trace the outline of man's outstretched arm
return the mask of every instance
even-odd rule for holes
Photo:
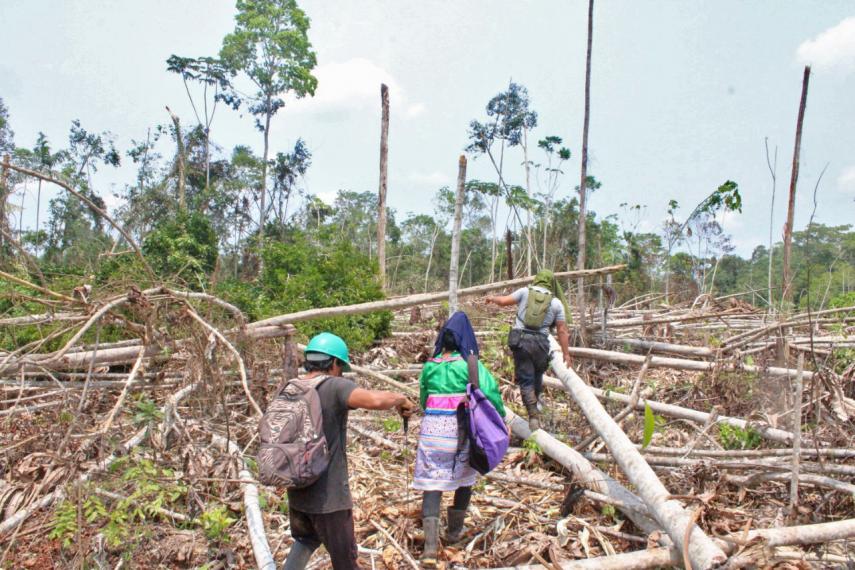
[[[494,304],[500,306],[509,306],[517,304],[517,300],[513,296],[509,295],[503,296],[490,296],[486,297],[485,302]]]
[[[406,395],[399,393],[388,391],[368,390],[360,388],[356,388],[351,393],[348,399],[348,407],[354,409],[385,410],[396,408],[401,415],[407,417],[412,414],[416,408],[416,404],[409,400]]]

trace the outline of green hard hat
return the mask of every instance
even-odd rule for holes
[[[337,358],[344,363],[344,371],[350,371],[349,351],[345,341],[338,336],[328,332],[323,332],[313,337],[306,346],[305,353],[307,359],[311,359],[308,353],[318,353]]]

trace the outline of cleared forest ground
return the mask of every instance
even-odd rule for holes
[[[247,530],[247,487],[254,469],[257,418],[244,390],[235,356],[214,333],[198,325],[183,303],[164,293],[140,297],[136,310],[158,315],[148,339],[169,329],[169,340],[133,345],[131,363],[93,366],[98,352],[88,347],[91,363],[78,371],[24,368],[4,375],[0,416],[2,566],[8,568],[253,568],[259,563]],[[704,422],[653,412],[655,430],[644,456],[669,491],[685,505],[707,536],[728,538],[738,556],[760,567],[842,567],[855,559],[855,548],[846,539],[804,546],[765,547],[763,542],[732,539],[747,530],[845,520],[853,513],[852,366],[835,371],[835,356],[818,348],[804,368],[822,370],[804,382],[801,482],[796,510],[790,511],[791,445],[770,440],[762,434],[792,430],[792,379],[768,374],[775,355],[774,333],[761,334],[765,317],[749,306],[709,300],[697,306],[662,308],[650,303],[612,310],[604,348],[615,348],[617,337],[665,343],[656,350],[681,351],[679,347],[714,348],[711,358],[681,356],[682,360],[716,363],[711,372],[680,370],[651,363],[644,368],[576,357],[574,367],[592,387],[601,388],[606,409],[635,443],[642,443],[646,413],[609,398],[628,395],[715,414]],[[441,549],[444,567],[494,568],[533,564],[553,568],[575,560],[656,548],[665,534],[642,532],[624,513],[626,505],[595,492],[533,440],[516,440],[502,465],[476,487],[464,541]],[[411,568],[421,549],[420,493],[407,489],[420,424],[413,420],[407,437],[395,415],[353,412],[349,450],[357,536],[365,568]],[[436,305],[396,312],[393,336],[354,359],[360,365],[394,377],[403,388],[417,389],[418,367],[427,358],[444,309]],[[207,305],[196,314],[231,335],[248,373],[248,387],[261,408],[290,363],[282,354],[294,349],[288,328],[277,338],[252,338],[236,329],[234,315],[219,305]],[[589,441],[593,431],[573,400],[554,379],[549,384],[544,430],[568,448],[586,442],[580,451],[599,469],[634,491],[600,440]],[[488,314],[475,302],[463,305],[480,335],[483,360],[499,379],[509,410],[524,416],[512,378],[512,362],[504,346],[511,313]],[[276,490],[260,487],[257,499],[269,550],[280,565],[291,545],[286,502]],[[826,324],[794,325],[790,353],[797,355],[800,338],[844,337],[850,330],[845,312]],[[359,383],[388,389],[382,380],[357,373]],[[312,558],[311,568],[330,567],[322,550]],[[750,420],[744,429],[720,421],[724,417]],[[226,453],[223,437],[237,447],[238,453]],[[745,338],[740,353],[726,353]],[[19,355],[0,355],[5,364]],[[630,354],[626,344],[614,354]]]

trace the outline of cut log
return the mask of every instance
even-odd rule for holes
[[[672,354],[702,358],[716,357],[716,351],[706,347],[699,347],[668,343],[627,338],[610,338],[607,342],[608,345],[628,348],[634,350],[643,351],[644,353],[651,352]]]
[[[217,434],[212,434],[212,443],[227,450],[231,454],[239,458],[241,467],[239,475],[244,496],[244,503],[247,528],[258,570],[276,570],[276,565],[268,543],[265,531],[263,518],[259,502],[258,488],[240,449],[235,442]]]
[[[696,467],[705,463],[713,468],[723,470],[767,470],[776,472],[791,471],[791,463],[761,461],[757,460],[753,461],[725,460],[720,458],[713,461],[711,459],[687,458],[668,456],[658,456],[645,453],[644,458],[651,465],[670,467]],[[807,472],[842,475],[848,477],[855,477],[855,466],[849,465],[806,463],[801,463],[802,469]],[[582,454],[586,459],[596,462],[614,462],[615,458],[608,454],[583,452]],[[855,486],[851,486],[851,490],[855,492]]]
[[[654,367],[707,372],[712,371],[741,371],[774,377],[782,377],[794,379],[797,374],[797,370],[788,368],[774,367],[765,368],[751,365],[699,361],[666,357],[653,357],[649,366]],[[569,354],[574,357],[629,365],[642,364],[646,358],[640,355],[596,349],[569,347]],[[813,372],[804,371],[804,379],[813,379]]]
[[[647,508],[640,498],[628,490],[610,476],[596,468],[578,452],[558,440],[543,430],[538,430],[532,433],[527,422],[507,409],[505,421],[514,435],[524,440],[533,439],[545,454],[569,470],[574,476],[574,480],[594,491],[619,501],[628,507],[621,511],[639,528],[648,534],[661,530],[662,526],[652,519],[642,514]]]
[[[134,362],[139,353],[140,340],[128,345],[111,349],[99,349],[93,358],[93,350],[84,350],[66,353],[62,358],[52,362],[47,362],[53,355],[31,355],[24,358],[11,360],[6,364],[0,367],[0,375],[13,373],[17,373],[21,365],[25,365],[25,370],[38,371],[40,366],[53,370],[64,370],[87,369],[92,362],[96,365],[109,365],[130,364]],[[294,327],[278,325],[247,329],[246,333],[248,337],[253,339],[276,338],[290,335],[294,333]],[[159,360],[167,360],[170,355],[164,352],[164,347],[151,346],[146,350],[145,358]],[[177,341],[173,347],[167,347],[173,350],[180,349],[185,341]],[[238,334],[238,328],[226,332],[226,334]]]
[[[733,553],[739,544],[744,544],[758,539],[766,546],[771,547],[801,545],[820,544],[838,540],[845,540],[855,537],[855,518],[840,521],[778,528],[750,530],[746,533],[734,533],[716,542],[726,553]],[[560,565],[561,570],[593,570],[597,569],[636,570],[669,566],[682,566],[682,560],[677,549],[673,546],[669,548],[657,548],[609,556],[605,556],[566,562]],[[511,568],[500,568],[492,570],[549,570],[545,567],[538,565],[528,565]]]
[[[313,319],[346,316],[386,310],[398,309],[427,303],[447,300],[449,291],[418,294],[390,299],[342,306],[311,309],[273,317],[254,322],[247,326],[251,329],[261,327],[294,323]],[[494,291],[524,285],[533,281],[534,275],[511,280],[475,286],[458,290],[458,297],[482,295]],[[554,274],[558,278],[572,278],[582,276],[590,276],[603,275],[620,271],[626,266],[622,264],[587,270],[561,272]]]
[[[634,485],[639,495],[655,519],[682,551],[685,537],[689,537],[687,555],[695,569],[702,570],[716,567],[726,560],[726,555],[692,520],[691,516],[678,501],[669,498],[671,495],[626,435],[608,414],[589,387],[575,372],[563,363],[558,343],[550,336],[552,351],[551,367],[579,406],[591,425],[607,445],[624,473]]]
[[[670,404],[641,399],[636,404],[636,410],[644,410],[645,404],[649,405],[653,412],[664,416],[690,420],[703,424],[710,420],[710,413],[703,412]],[[764,438],[788,445],[792,443],[793,433],[739,418],[724,416],[718,416],[716,420],[719,423],[725,423],[743,429],[752,428]],[[606,391],[591,387],[591,391],[598,399],[620,402],[625,404],[630,402],[631,397],[610,390]],[[566,389],[564,384],[555,377],[544,376],[544,385],[553,388]]]

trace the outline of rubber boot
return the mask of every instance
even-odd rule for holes
[[[450,544],[457,543],[462,538],[464,529],[465,510],[460,510],[449,507],[447,510],[447,520],[446,541]]]
[[[529,418],[529,426],[531,431],[533,432],[541,428],[540,419],[540,413],[537,404],[538,403],[536,394],[533,387],[526,387],[520,389],[522,399]]]
[[[424,548],[421,558],[421,563],[424,568],[437,568],[437,560],[439,529],[439,517],[427,517],[423,519],[423,529],[425,537]]]
[[[304,570],[306,567],[313,552],[313,550],[298,541],[295,541],[287,557],[283,570]]]

